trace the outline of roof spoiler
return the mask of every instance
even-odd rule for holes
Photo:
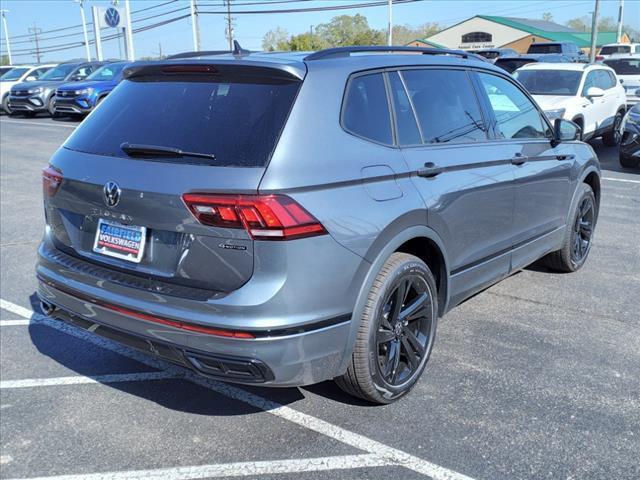
[[[184,52],[172,55],[166,57],[167,60],[178,59],[184,59],[197,57],[204,56],[211,56],[231,54],[235,56],[239,57],[250,54],[251,51],[242,48],[237,40],[233,40],[233,50],[220,50],[198,51],[194,51]]]
[[[398,52],[405,53],[417,53],[425,55],[451,55],[460,57],[466,59],[471,58],[486,61],[483,57],[467,52],[460,50],[442,49],[422,47],[400,46],[352,46],[348,47],[339,47],[324,49],[306,56],[303,60],[308,61],[335,58],[348,57],[353,53],[373,53],[377,52],[382,53],[394,53]]]

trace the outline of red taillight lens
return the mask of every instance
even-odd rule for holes
[[[43,195],[50,197],[54,196],[57,192],[62,182],[63,178],[62,172],[54,167],[50,165],[42,171],[43,191]]]
[[[605,57],[603,56],[597,55],[595,58],[596,61],[600,61],[604,60]]]
[[[284,195],[221,195],[199,194],[184,194],[182,198],[191,212],[200,223],[206,225],[230,228],[245,228],[254,239],[271,240],[285,240],[327,234],[322,224],[294,200]]]

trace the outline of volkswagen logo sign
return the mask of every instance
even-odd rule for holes
[[[113,8],[114,7],[110,7],[106,9],[104,16],[105,23],[110,27],[117,27],[120,22],[120,15],[117,9]]]
[[[110,181],[105,184],[103,188],[104,200],[105,204],[110,207],[115,207],[119,203],[121,192],[121,190],[117,183]]]

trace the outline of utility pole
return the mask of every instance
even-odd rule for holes
[[[617,42],[620,43],[622,38],[623,16],[624,4],[624,0],[620,0],[619,3],[618,19],[617,38]]]
[[[35,22],[34,21],[33,27],[29,27],[28,31],[34,35],[35,46],[35,50],[36,62],[38,65],[41,61],[41,57],[39,45],[39,34],[43,31],[38,27],[37,27]]]
[[[128,61],[135,61],[135,57],[133,41],[133,36],[131,20],[131,15],[130,2],[129,0],[125,0],[125,6],[126,26],[127,32],[126,39],[128,55]]]
[[[7,48],[7,54],[10,67],[12,64],[12,59],[11,52],[9,35],[8,30],[6,16],[7,13],[9,13],[9,10],[0,10],[0,14],[2,18],[2,22],[4,30],[5,36],[5,40]]]
[[[233,51],[233,30],[231,12],[231,0],[226,0],[227,8],[227,20],[226,35],[228,39],[229,45],[229,51]]]
[[[392,12],[392,8],[393,0],[388,0],[388,45],[391,46],[393,45],[393,25]]]
[[[79,4],[80,8],[82,23],[83,32],[85,49],[86,51],[86,55],[87,61],[91,61],[91,57],[87,31],[84,7],[84,0],[74,0]]]
[[[162,46],[160,42],[158,43],[159,49],[159,59],[162,60],[163,58],[162,50]]]
[[[591,45],[589,59],[591,64],[595,62],[597,42],[598,24],[599,6],[600,0],[595,0],[595,4],[594,11],[592,15]]]
[[[194,51],[200,51],[200,35],[198,13],[196,0],[190,0],[191,14],[192,28]]]

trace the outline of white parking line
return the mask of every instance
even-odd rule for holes
[[[612,181],[622,182],[627,183],[631,183],[640,184],[640,180],[623,179],[619,178],[609,177],[603,177],[603,180]]]
[[[409,454],[403,451],[309,415],[246,391],[238,387],[220,382],[180,369],[184,379],[228,397],[250,405],[283,419],[369,453],[390,464],[401,466],[422,474],[430,476],[434,480],[472,480],[470,477]],[[0,299],[0,308],[22,316],[40,324],[44,324],[79,338],[85,339],[104,348],[157,368],[164,368],[171,371],[177,370],[176,367],[116,343],[106,340],[64,323],[36,313],[13,303]],[[96,478],[120,478],[111,475],[128,475],[136,472],[112,472]],[[94,477],[82,475],[62,478],[76,479]],[[190,478],[194,477],[152,477],[157,479]],[[121,477],[127,479],[139,477]]]
[[[84,376],[75,376],[48,378],[14,380],[0,381],[0,390],[7,389],[27,388],[40,387],[103,383],[110,383],[157,380],[161,379],[178,378],[175,372],[161,371],[159,372],[147,372],[137,373],[101,375],[92,377]]]
[[[315,458],[233,463],[147,470],[97,473],[93,474],[67,475],[35,478],[30,480],[169,480],[180,480],[210,478],[251,476],[262,475],[326,471],[385,466],[390,465],[390,462],[375,455],[367,454],[351,455]]]
[[[76,128],[78,125],[69,125],[58,123],[49,123],[33,121],[8,120],[7,120],[0,120],[0,123],[7,124],[16,124],[35,125],[53,127]]]
[[[20,320],[0,320],[0,327],[13,326],[28,325],[30,322],[30,320],[22,319],[18,319]]]

